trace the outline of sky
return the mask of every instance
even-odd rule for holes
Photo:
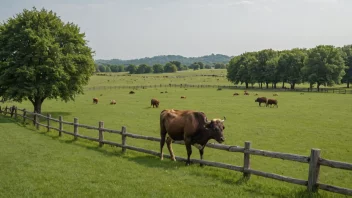
[[[322,44],[340,46],[352,44],[352,26],[350,21],[352,17],[352,0],[0,0],[0,22],[4,21],[25,9],[31,9],[34,5],[37,9],[44,8],[56,12],[63,21],[76,23],[85,34],[90,46],[95,52],[94,59],[131,59],[149,57],[160,55],[180,55],[188,57],[195,57],[212,54],[222,54],[233,56],[250,51],[257,51],[270,48],[277,50],[289,49],[297,47],[302,48],[311,48]]]

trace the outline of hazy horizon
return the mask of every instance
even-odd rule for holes
[[[34,6],[38,9],[44,8],[56,12],[65,23],[69,21],[78,25],[85,34],[90,46],[96,53],[93,59],[117,59],[126,60],[163,55],[178,55],[186,57],[198,57],[212,54],[223,54],[229,56],[238,55],[246,51],[257,51],[270,48],[277,50],[296,48],[310,48],[320,44],[342,46],[352,43],[352,27],[348,23],[352,15],[352,1],[342,0],[196,0],[152,0],[148,1],[136,0],[85,0],[58,0],[21,0],[15,1],[6,0],[1,2],[0,13],[0,21],[4,21],[25,9],[30,9]]]

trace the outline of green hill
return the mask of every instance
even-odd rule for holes
[[[126,60],[116,59],[106,60],[100,59],[96,60],[96,63],[100,63],[116,65],[125,65],[132,64],[136,65],[143,64],[151,65],[158,64],[163,64],[163,65],[171,61],[177,61],[181,62],[181,64],[185,65],[189,65],[193,63],[194,62],[203,62],[204,64],[223,63],[228,63],[232,57],[226,55],[218,54],[210,54],[212,55],[207,55],[199,57],[186,57],[178,55],[161,55],[152,57],[148,57],[137,59]]]

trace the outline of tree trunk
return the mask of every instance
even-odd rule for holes
[[[317,91],[319,92],[320,83],[317,83]]]
[[[310,89],[314,88],[313,87],[313,83],[310,83]]]
[[[350,83],[348,79],[347,82],[347,88],[350,88]]]
[[[285,82],[283,80],[282,84],[282,88],[286,87],[285,86]]]
[[[270,83],[266,82],[266,89],[269,89],[269,84]]]
[[[291,83],[291,89],[295,89],[295,83]]]
[[[274,89],[278,88],[277,87],[277,83],[272,84],[274,85]]]
[[[248,84],[250,83],[246,82],[245,83],[246,89],[248,89]]]
[[[42,104],[45,99],[46,98],[35,97],[34,99],[31,97],[27,98],[30,100],[33,105],[34,109],[34,113],[38,113],[41,114],[41,112]]]

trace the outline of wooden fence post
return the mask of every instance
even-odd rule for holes
[[[63,122],[63,117],[61,116],[59,116],[59,137],[63,136],[62,135],[63,125],[62,120]]]
[[[51,131],[50,130],[50,121],[51,115],[49,114],[47,114],[47,132]]]
[[[74,118],[74,140],[77,140],[78,129],[78,125],[79,121],[78,123],[78,118]]]
[[[15,106],[13,105],[14,106],[10,107],[10,116],[13,117],[14,115]]]
[[[23,124],[25,124],[26,118],[26,109],[24,107],[23,112]]]
[[[40,122],[39,117],[36,112],[35,114],[35,120],[34,118],[35,122],[34,120],[36,128],[38,131],[39,129],[39,124],[38,123]]]
[[[101,147],[105,144],[103,143],[104,139],[104,135],[103,133],[104,131],[103,130],[104,126],[104,122],[103,121],[99,121],[99,147]]]
[[[249,169],[250,169],[250,154],[248,153],[248,149],[249,150],[251,146],[251,142],[247,141],[245,142],[244,153],[244,161],[243,170],[244,168],[243,177],[244,177],[249,179],[251,174],[245,171]]]
[[[122,152],[125,153],[126,149],[125,147],[126,143],[126,134],[125,136],[126,131],[126,127],[124,126],[123,126],[121,131],[122,133]]]
[[[318,162],[320,157],[320,149],[311,149],[311,152],[309,160],[309,170],[308,181],[307,190],[310,192],[316,192],[318,191],[318,187],[317,183],[319,178],[319,174],[320,166]]]
[[[14,110],[15,118],[16,120],[18,116],[17,112],[17,108],[16,105]]]

